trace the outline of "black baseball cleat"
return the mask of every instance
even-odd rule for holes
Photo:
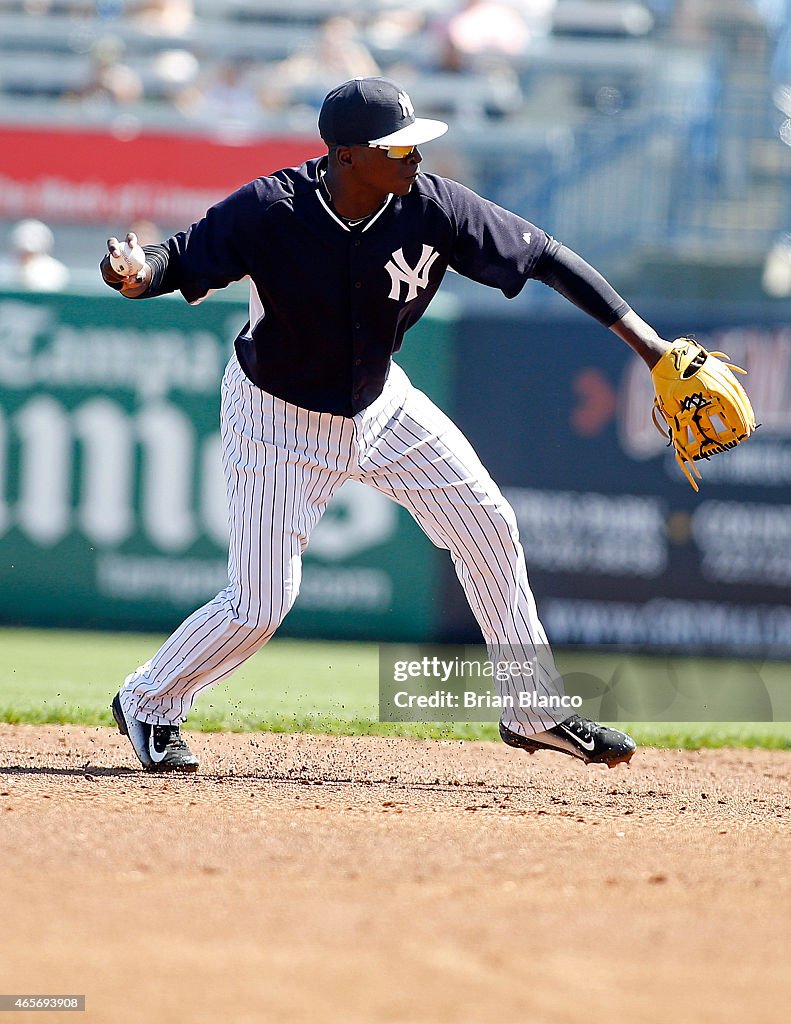
[[[197,771],[199,763],[180,733],[180,727],[176,725],[154,725],[126,716],[123,711],[118,693],[112,702],[111,709],[121,735],[127,736],[139,760],[147,771],[173,771],[192,772]]]
[[[501,722],[499,727],[501,738],[507,745],[525,750],[532,754],[541,749],[553,750],[579,758],[587,764],[602,763],[611,768],[620,763],[628,763],[636,749],[636,743],[631,737],[620,731],[583,718],[575,714],[569,717],[551,729],[526,738],[509,729]]]

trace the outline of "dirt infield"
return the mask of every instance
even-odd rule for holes
[[[147,775],[135,769],[127,742],[105,728],[0,726],[0,865],[3,891],[0,948],[0,993],[86,994],[88,1012],[68,1019],[155,1024],[270,1022],[559,1022],[784,1022],[789,1020],[787,959],[791,929],[791,751],[639,751],[630,769],[588,768],[556,754],[528,756],[494,744],[283,735],[193,734],[189,740],[202,759],[201,774],[177,778]],[[66,1015],[27,1013],[13,1019],[57,1020]]]

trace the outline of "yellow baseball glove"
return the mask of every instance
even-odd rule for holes
[[[655,392],[652,418],[660,433],[669,437],[679,464],[695,491],[699,489],[695,478],[701,479],[695,462],[734,447],[748,437],[756,428],[755,416],[748,396],[732,371],[743,374],[744,370],[728,362],[729,356],[719,352],[709,353],[689,337],[675,340],[651,371]],[[658,413],[665,422],[664,428],[658,418]]]

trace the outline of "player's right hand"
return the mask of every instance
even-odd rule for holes
[[[134,297],[145,291],[151,279],[151,268],[145,260],[145,253],[138,244],[137,236],[132,232],[126,234],[125,242],[121,243],[116,237],[110,237],[107,241],[107,253],[101,261],[100,270],[104,282],[109,286],[129,297]]]

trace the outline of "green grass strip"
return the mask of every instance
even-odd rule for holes
[[[495,723],[383,723],[378,721],[378,647],[374,644],[275,639],[228,679],[209,690],[197,703],[186,727],[206,731],[264,731],[393,736],[438,739],[497,739]],[[0,721],[12,723],[113,726],[108,705],[126,674],[151,657],[165,637],[148,634],[0,629]],[[789,665],[777,663],[755,664],[707,659],[662,659],[562,651],[557,654],[562,671],[589,672],[608,680],[617,672],[666,674],[669,670],[684,678],[720,681],[737,689],[741,678],[758,675],[779,694],[791,693]],[[674,748],[729,747],[758,747],[791,750],[791,724],[784,722],[675,722],[645,721],[622,724],[640,744]]]

